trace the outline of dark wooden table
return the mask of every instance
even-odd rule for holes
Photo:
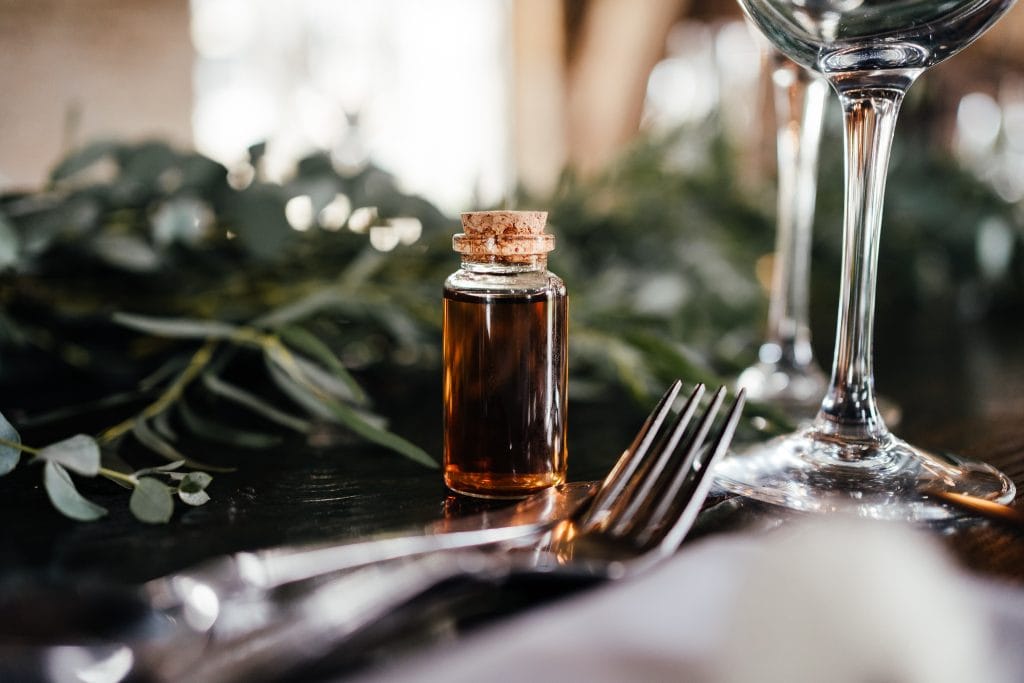
[[[127,511],[127,496],[103,483],[87,489],[90,496],[111,510],[109,518],[87,525],[63,519],[47,505],[36,469],[25,467],[0,480],[0,577],[23,574],[56,578],[85,578],[124,584],[143,581],[218,554],[285,543],[353,539],[421,524],[446,515],[463,515],[481,505],[447,494],[437,473],[378,449],[351,445],[315,451],[297,443],[267,458],[248,463],[236,473],[217,477],[209,490],[214,499],[204,507],[178,511],[169,525],[141,525]],[[968,325],[940,317],[912,317],[884,324],[878,328],[877,375],[879,390],[902,405],[905,418],[897,433],[920,446],[957,452],[995,464],[1024,488],[1024,353],[1019,342],[1024,336],[1024,325],[1016,321],[991,321],[985,325]],[[602,477],[642,420],[644,407],[609,401],[605,403],[573,403],[570,415],[570,480]],[[971,571],[1024,586],[1024,531],[986,523],[962,525],[941,535],[961,563]],[[396,417],[396,429],[440,453],[440,396],[412,403],[399,386],[384,398],[386,412]],[[433,378],[420,376],[416,381],[429,384]]]

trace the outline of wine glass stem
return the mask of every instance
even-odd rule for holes
[[[872,439],[884,436],[888,432],[877,408],[874,393],[872,341],[878,253],[885,183],[895,124],[905,90],[867,87],[847,90],[838,87],[844,122],[846,188],[844,218],[842,274],[836,344],[830,386],[818,416],[817,429],[848,438]]]
[[[806,368],[813,363],[808,320],[808,300],[810,244],[815,205],[818,153],[828,86],[825,81],[780,55],[776,54],[770,57],[773,67],[772,77],[777,129],[778,192],[776,242],[768,316],[767,343],[774,345],[773,354],[785,366],[800,369]]]

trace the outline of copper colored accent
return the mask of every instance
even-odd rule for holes
[[[937,490],[939,491],[929,491],[929,495],[959,507],[979,514],[988,518],[1010,523],[1024,529],[1024,511],[1011,506],[968,495],[953,492]]]

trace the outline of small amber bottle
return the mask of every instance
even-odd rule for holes
[[[454,236],[453,247],[462,257],[462,267],[445,281],[443,334],[444,474],[446,485],[455,492],[478,497],[517,498],[563,482],[566,470],[567,364],[567,296],[562,279],[547,271],[547,253],[554,248],[554,236],[544,233],[546,212],[493,211],[462,214],[464,233]]]

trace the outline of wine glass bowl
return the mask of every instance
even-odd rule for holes
[[[1013,0],[738,0],[753,23],[778,50],[800,65],[825,74],[878,70],[926,69],[952,56],[973,42],[1013,6]]]
[[[878,408],[873,377],[873,323],[878,254],[886,176],[895,124],[905,93],[921,73],[971,44],[1015,3],[1011,0],[738,0],[751,21],[784,56],[823,75],[836,92],[843,110],[846,177],[844,211],[842,272],[836,341],[831,377],[816,419],[809,426],[735,454],[718,464],[716,480],[724,489],[774,504],[814,512],[849,511],[864,517],[932,521],[956,514],[930,495],[940,490],[1006,503],[1016,494],[1012,481],[991,466],[914,447],[890,433]]]

